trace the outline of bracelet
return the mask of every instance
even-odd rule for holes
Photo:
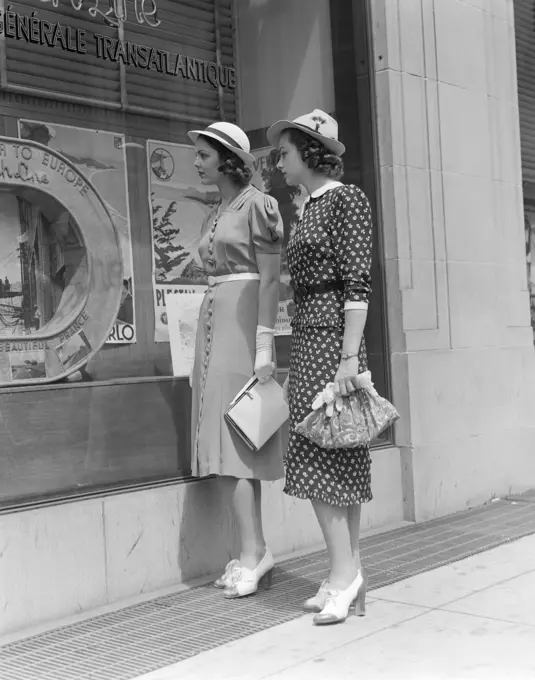
[[[358,352],[356,353],[341,352],[341,359],[343,360],[347,360],[353,358],[358,357]]]

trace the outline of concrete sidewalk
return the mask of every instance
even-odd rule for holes
[[[368,609],[366,618],[351,617],[342,625],[320,628],[312,625],[312,616],[308,615],[203,653],[172,666],[142,676],[137,680],[258,680],[266,678],[281,680],[322,680],[354,678],[361,680],[535,680],[535,534],[519,540],[373,591],[368,599]]]

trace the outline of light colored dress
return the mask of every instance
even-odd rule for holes
[[[256,330],[258,322],[259,280],[241,280],[210,284],[202,303],[197,330],[195,360],[192,378],[192,475],[201,477],[213,474],[269,481],[284,477],[281,433],[277,432],[258,452],[252,452],[224,420],[224,413],[232,400],[253,375],[256,350]],[[258,273],[256,253],[279,255],[283,237],[283,225],[276,200],[249,185],[218,216],[218,207],[214,208],[203,224],[199,252],[206,274],[210,277],[247,273]]]

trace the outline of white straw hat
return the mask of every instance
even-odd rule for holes
[[[337,156],[341,156],[345,151],[345,146],[338,139],[338,125],[336,121],[333,117],[321,110],[316,109],[310,113],[300,116],[292,121],[286,120],[281,120],[273,124],[267,132],[267,136],[268,140],[272,146],[276,147],[279,143],[280,137],[284,131],[290,128],[294,128],[302,131],[321,142],[327,149]]]
[[[230,151],[237,155],[247,166],[252,166],[255,160],[254,156],[250,152],[250,143],[248,138],[244,131],[239,127],[231,123],[223,122],[217,122],[210,125],[204,130],[192,130],[187,133],[190,139],[195,143],[198,137],[202,136],[215,139]]]

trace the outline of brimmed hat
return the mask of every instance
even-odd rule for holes
[[[250,143],[248,137],[241,128],[233,124],[225,122],[217,122],[210,125],[204,130],[192,130],[187,133],[190,139],[195,143],[198,137],[202,136],[215,139],[230,151],[237,155],[247,166],[252,166],[255,160],[254,156],[250,152]]]
[[[341,156],[345,151],[345,146],[338,139],[338,125],[335,119],[328,114],[316,108],[314,111],[299,117],[292,121],[286,120],[282,120],[275,123],[270,127],[267,133],[268,140],[272,146],[277,147],[281,135],[284,131],[290,128],[294,128],[302,131],[321,142],[327,149],[337,156]]]

